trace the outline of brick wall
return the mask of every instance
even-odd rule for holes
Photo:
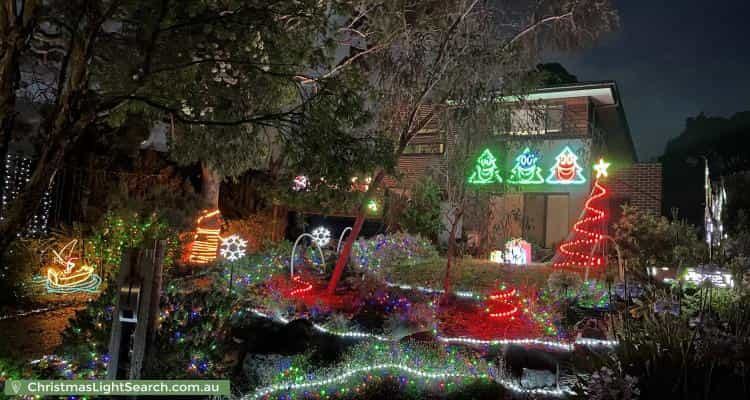
[[[661,214],[662,186],[662,167],[660,163],[636,163],[618,170],[613,168],[610,176],[605,183],[612,193],[612,210],[617,216],[619,213],[619,204],[628,203],[640,209],[656,215]]]

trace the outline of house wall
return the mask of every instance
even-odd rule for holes
[[[612,219],[616,219],[619,214],[619,205],[628,203],[642,210],[658,216],[661,212],[662,188],[662,167],[660,163],[636,163],[631,165],[620,168],[613,164],[610,175],[606,182],[612,193],[611,199],[611,208],[614,214]]]

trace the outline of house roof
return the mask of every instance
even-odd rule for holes
[[[588,97],[592,99],[599,105],[616,105],[620,103],[619,93],[615,81],[602,81],[600,82],[586,82],[556,85],[538,89],[523,97],[528,100],[538,100],[559,99],[577,97]]]

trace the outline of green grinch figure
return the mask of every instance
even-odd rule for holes
[[[497,159],[492,154],[489,149],[485,149],[478,158],[473,172],[468,180],[469,183],[474,184],[483,185],[495,183],[502,183],[502,179],[499,173],[499,170],[497,166]]]

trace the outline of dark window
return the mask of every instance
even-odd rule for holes
[[[562,131],[563,117],[564,110],[562,105],[546,105],[533,108],[527,108],[505,109],[500,112],[500,117],[497,122],[498,127],[495,130],[495,134],[505,134],[518,136],[533,135],[543,135],[549,133],[556,133]]]
[[[411,155],[434,154],[443,154],[444,150],[444,143],[429,143],[427,144],[411,144],[406,146],[403,153],[405,155]]]

